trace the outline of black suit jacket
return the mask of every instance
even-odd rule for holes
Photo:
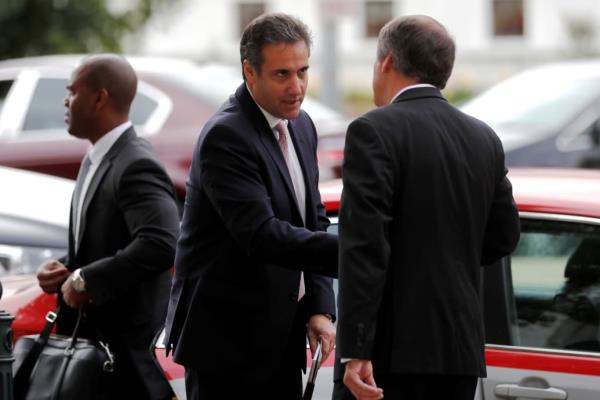
[[[318,189],[318,172],[316,156],[317,136],[311,119],[303,112],[294,120],[289,122],[289,129],[304,175],[306,194],[306,222],[304,227],[295,199],[292,183],[282,154],[267,121],[243,84],[204,126],[195,149],[187,187],[181,234],[176,251],[176,268],[167,320],[167,345],[175,348],[175,361],[207,375],[230,376],[245,381],[263,382],[270,379],[282,361],[282,355],[289,340],[298,341],[298,366],[305,364],[305,330],[292,329],[296,316],[306,321],[309,315],[320,313],[335,314],[332,280],[319,274],[335,275],[337,263],[337,237],[322,231],[329,225]],[[301,302],[297,301],[301,269],[304,270],[306,294]]]
[[[69,237],[69,253],[66,263],[70,271],[81,267],[92,303],[86,307],[85,335],[95,337],[97,330],[108,343],[116,357],[116,373],[128,376],[134,388],[137,382],[154,391],[152,398],[163,398],[168,386],[150,357],[149,349],[153,338],[162,325],[166,312],[170,283],[170,269],[173,263],[179,221],[173,186],[164,169],[147,141],[136,136],[134,129],[130,128],[114,144],[101,162],[91,181],[82,206],[79,234],[79,248],[75,249],[73,234]],[[70,334],[77,312],[63,304],[58,322],[58,332]]]
[[[444,374],[485,376],[484,331],[479,299],[480,265],[488,264],[510,253],[517,244],[519,236],[519,219],[505,165],[502,145],[493,131],[482,122],[462,113],[449,104],[436,88],[414,88],[403,93],[389,105],[374,110],[355,120],[349,127],[346,142],[340,222],[340,275],[337,356],[344,358],[369,359],[373,361],[375,375],[393,373]],[[336,377],[341,378],[342,369],[338,366]]]

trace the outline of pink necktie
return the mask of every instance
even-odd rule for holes
[[[275,125],[275,129],[278,134],[278,143],[284,157],[286,164],[289,170],[289,157],[287,135],[287,130],[285,124],[283,120],[281,120]]]
[[[276,124],[274,128],[278,134],[278,143],[284,157],[288,170],[290,169],[289,160],[289,153],[287,137],[287,128],[283,120],[281,120]],[[301,272],[300,283],[298,293],[298,301],[304,296],[305,292],[305,287],[304,283],[303,272]]]

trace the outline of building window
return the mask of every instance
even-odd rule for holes
[[[365,19],[366,27],[365,31],[367,37],[377,37],[382,27],[392,19],[392,1],[367,1],[365,4]]]
[[[524,31],[524,23],[523,0],[493,0],[494,36],[522,36]]]
[[[238,4],[239,18],[239,31],[241,35],[249,23],[254,19],[265,12],[265,2],[246,2]]]

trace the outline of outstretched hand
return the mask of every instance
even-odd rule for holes
[[[372,362],[368,360],[351,360],[346,363],[343,381],[345,385],[351,392],[357,400],[377,400],[383,398],[383,390],[376,385],[373,374]]]

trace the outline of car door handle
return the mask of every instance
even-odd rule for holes
[[[495,387],[494,392],[496,396],[510,398],[520,397],[536,399],[555,400],[563,400],[567,399],[567,392],[563,390],[555,388],[543,388],[527,387],[514,384],[500,384]]]

